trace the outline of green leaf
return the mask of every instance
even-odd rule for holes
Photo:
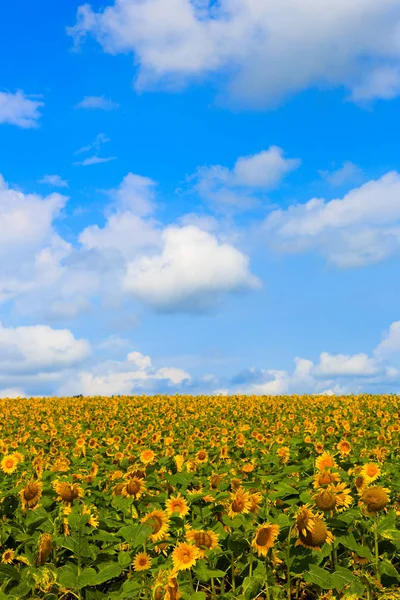
[[[311,565],[309,571],[304,574],[304,580],[310,583],[314,583],[323,589],[333,590],[333,582],[331,574],[326,571],[322,568],[315,565]]]
[[[400,542],[400,531],[397,529],[386,529],[380,533],[381,537],[395,542]]]
[[[190,600],[206,600],[206,594],[203,592],[196,592],[190,596]]]
[[[389,560],[385,559],[379,563],[379,569],[380,573],[396,579],[400,581],[400,575],[396,568],[394,566]]]
[[[354,551],[357,555],[363,558],[367,558],[371,560],[373,557],[371,552],[369,548],[358,543],[357,542],[353,534],[350,534],[345,536],[341,536],[337,538],[338,542],[342,544],[345,547],[349,549]]]
[[[125,526],[120,529],[118,533],[128,542],[135,548],[143,544],[147,539],[152,532],[152,526],[145,524],[141,524],[137,525],[131,525]]]
[[[129,552],[121,551],[118,555],[118,562],[121,567],[124,568],[131,564],[131,556]]]
[[[300,500],[305,504],[310,503],[312,500],[312,496],[308,493],[306,492],[302,492],[300,495]]]
[[[4,575],[8,578],[18,581],[20,581],[21,577],[19,572],[16,568],[11,565],[5,564],[0,564],[0,575]]]
[[[255,576],[250,577],[245,577],[243,584],[243,589],[244,599],[249,600],[255,598],[262,588],[264,581],[264,577]]]
[[[92,567],[88,567],[83,569],[77,578],[77,585],[78,589],[81,589],[87,586],[90,586],[95,585],[94,580],[95,582],[96,573],[95,569],[91,568]]]
[[[120,576],[122,572],[121,567],[115,563],[111,563],[104,567],[98,572],[92,585],[99,585],[105,582]]]
[[[333,587],[339,591],[343,589],[347,585],[354,582],[356,578],[350,570],[340,566],[339,565],[332,575]]]
[[[195,568],[195,572],[198,579],[203,582],[208,582],[212,578],[224,577],[226,572],[219,570],[213,569],[209,569],[205,560],[199,560]]]

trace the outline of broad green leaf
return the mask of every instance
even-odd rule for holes
[[[304,574],[305,581],[316,584],[323,589],[332,590],[333,588],[333,584],[332,575],[322,568],[315,565],[311,565],[309,571]]]
[[[350,570],[340,566],[338,566],[335,571],[332,575],[333,587],[339,591],[343,589],[347,585],[355,581],[357,579]]]
[[[120,576],[122,570],[119,564],[114,563],[106,566],[101,569],[96,575],[94,579],[94,583],[91,585],[98,585],[115,578]]]

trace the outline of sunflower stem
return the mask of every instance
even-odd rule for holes
[[[192,572],[190,568],[189,571],[189,578],[190,586],[192,594],[196,593],[195,592],[194,588]]]
[[[249,568],[249,576],[252,577],[253,567],[253,558],[254,558],[252,549],[250,549],[250,554],[249,559],[250,557]]]
[[[232,591],[235,591],[236,588],[235,583],[235,569],[234,556],[232,551],[231,558],[231,568],[232,586]]]
[[[377,515],[374,515],[374,537],[375,559],[375,573],[378,583],[380,583],[379,561],[379,554],[378,539],[377,524],[378,526],[377,519]]]
[[[290,566],[291,568],[290,561],[290,543],[293,526],[292,524],[289,529],[289,532],[287,540],[287,558],[286,562],[287,570],[287,596],[288,600],[290,600],[291,596],[291,581]]]

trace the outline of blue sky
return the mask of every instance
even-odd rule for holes
[[[400,382],[400,316],[399,312],[400,190],[399,152],[400,60],[397,31],[400,24],[400,8],[395,0],[340,2],[285,0],[277,8],[272,0],[220,0],[119,0],[57,3],[43,0],[37,5],[20,0],[3,7],[0,28],[0,252],[0,396],[117,393],[314,393],[399,392]]]

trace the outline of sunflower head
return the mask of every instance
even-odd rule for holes
[[[332,511],[335,507],[337,502],[335,494],[329,490],[323,490],[314,496],[314,500],[317,507],[324,512]]]
[[[151,559],[149,555],[145,552],[141,552],[135,555],[133,562],[133,567],[135,571],[142,571],[147,570],[151,568]]]
[[[40,566],[44,564],[47,560],[52,550],[53,546],[51,535],[48,533],[44,533],[40,536],[39,541],[37,555],[37,565]]]
[[[307,530],[305,535],[301,532],[299,533],[299,537],[296,545],[300,544],[305,547],[310,548],[316,550],[320,550],[322,545],[325,543],[331,544],[333,540],[332,534],[328,531],[326,526],[322,519],[316,516],[313,527],[312,526],[311,530]]]
[[[197,560],[200,556],[199,549],[195,545],[182,542],[177,545],[174,550],[172,554],[172,559],[174,567],[174,570],[178,571],[182,570],[189,569],[194,566]]]
[[[35,508],[40,500],[42,493],[42,486],[41,482],[32,480],[26,484],[24,488],[19,492],[21,500],[22,508],[25,512],[29,508]]]
[[[389,490],[380,486],[375,486],[373,487],[366,488],[361,497],[361,501],[365,506],[368,513],[373,514],[378,512],[386,507],[389,501],[388,494]]]
[[[276,539],[279,534],[280,529],[277,524],[264,523],[263,525],[259,526],[254,537],[252,542],[252,546],[256,549],[258,556],[266,556],[269,549],[273,546]]]
[[[298,531],[304,535],[306,535],[307,531],[311,531],[315,523],[315,516],[309,506],[310,505],[305,505],[301,507],[297,513],[296,520],[296,526]]]

